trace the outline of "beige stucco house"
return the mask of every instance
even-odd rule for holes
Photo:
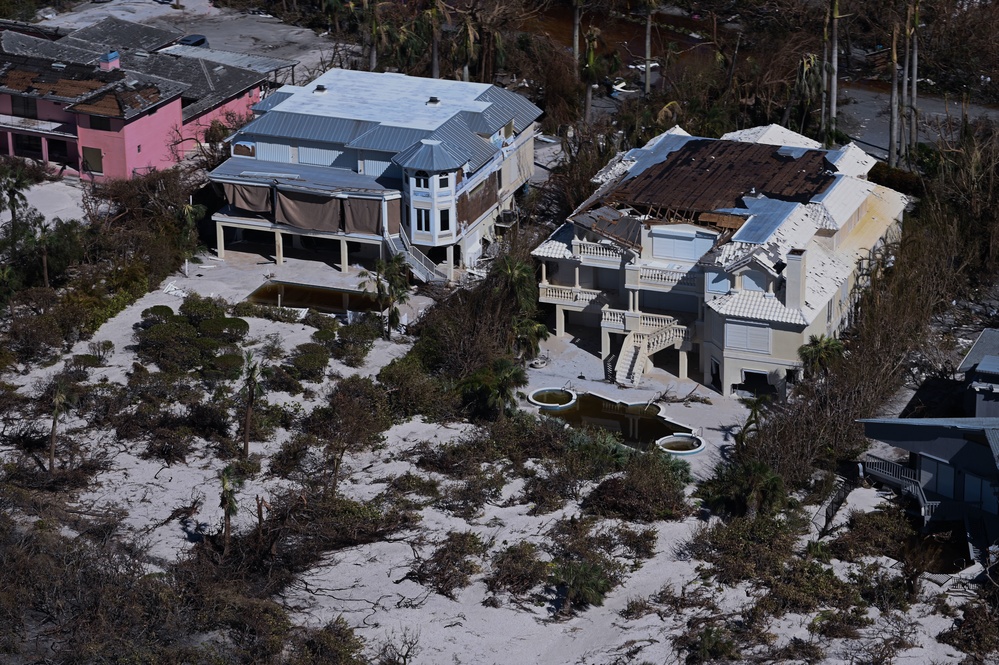
[[[727,395],[741,388],[783,391],[801,370],[797,349],[813,335],[836,335],[848,322],[854,289],[858,282],[858,263],[882,243],[902,217],[907,197],[866,180],[875,161],[854,145],[823,151],[816,142],[777,126],[738,131],[717,140],[694,137],[675,127],[643,147],[619,155],[597,175],[598,190],[533,253],[541,265],[540,302],[553,307],[558,336],[573,326],[600,329],[602,356],[608,376],[623,384],[637,384],[653,362],[684,378],[692,373]]]

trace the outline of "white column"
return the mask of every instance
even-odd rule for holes
[[[448,245],[446,248],[446,254],[447,270],[448,280],[453,282],[454,274],[454,245]]]
[[[542,260],[541,265],[541,285],[548,285],[546,270],[546,262]]]
[[[686,351],[680,350],[679,353],[679,371],[678,378],[683,379],[688,379],[688,357]]]
[[[348,268],[348,247],[346,239],[340,239],[340,260],[341,272],[347,273]]]
[[[224,225],[220,222],[216,222],[217,246],[217,258],[224,261],[225,250],[224,249]]]
[[[561,337],[565,336],[565,317],[564,310],[562,305],[556,305],[556,336]]]
[[[276,260],[276,265],[281,265],[283,262],[283,240],[282,235],[280,231],[275,231]]]
[[[579,289],[580,287],[579,270],[579,266],[577,265],[574,270],[574,281],[575,279],[574,285],[576,289]]]
[[[601,329],[601,359],[604,360],[609,356],[610,352],[610,332],[606,329]]]

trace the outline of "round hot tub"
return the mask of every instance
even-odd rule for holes
[[[697,454],[705,449],[705,443],[703,439],[693,434],[682,433],[678,433],[659,439],[656,443],[656,447],[660,450],[669,454],[680,456]]]
[[[537,390],[531,393],[528,397],[529,402],[542,410],[551,411],[557,411],[570,408],[575,405],[578,397],[576,393],[570,389],[564,388],[551,387]]]

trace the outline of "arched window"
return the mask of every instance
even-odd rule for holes
[[[423,171],[416,171],[414,178],[414,188],[421,189],[429,189],[429,176],[427,172]]]

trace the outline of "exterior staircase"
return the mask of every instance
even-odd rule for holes
[[[635,386],[640,384],[645,367],[650,356],[655,353],[674,345],[683,340],[687,332],[687,328],[674,320],[667,325],[649,332],[633,331],[626,336],[614,370],[614,377],[617,384]]]
[[[448,278],[432,261],[417,248],[413,247],[403,232],[396,236],[388,236],[389,251],[394,255],[403,255],[414,277],[425,283],[438,282],[447,282]]]
[[[865,457],[864,470],[867,475],[886,484],[899,488],[901,494],[915,499],[919,506],[924,526],[928,523],[941,502],[928,500],[914,470],[892,461],[869,454]]]

